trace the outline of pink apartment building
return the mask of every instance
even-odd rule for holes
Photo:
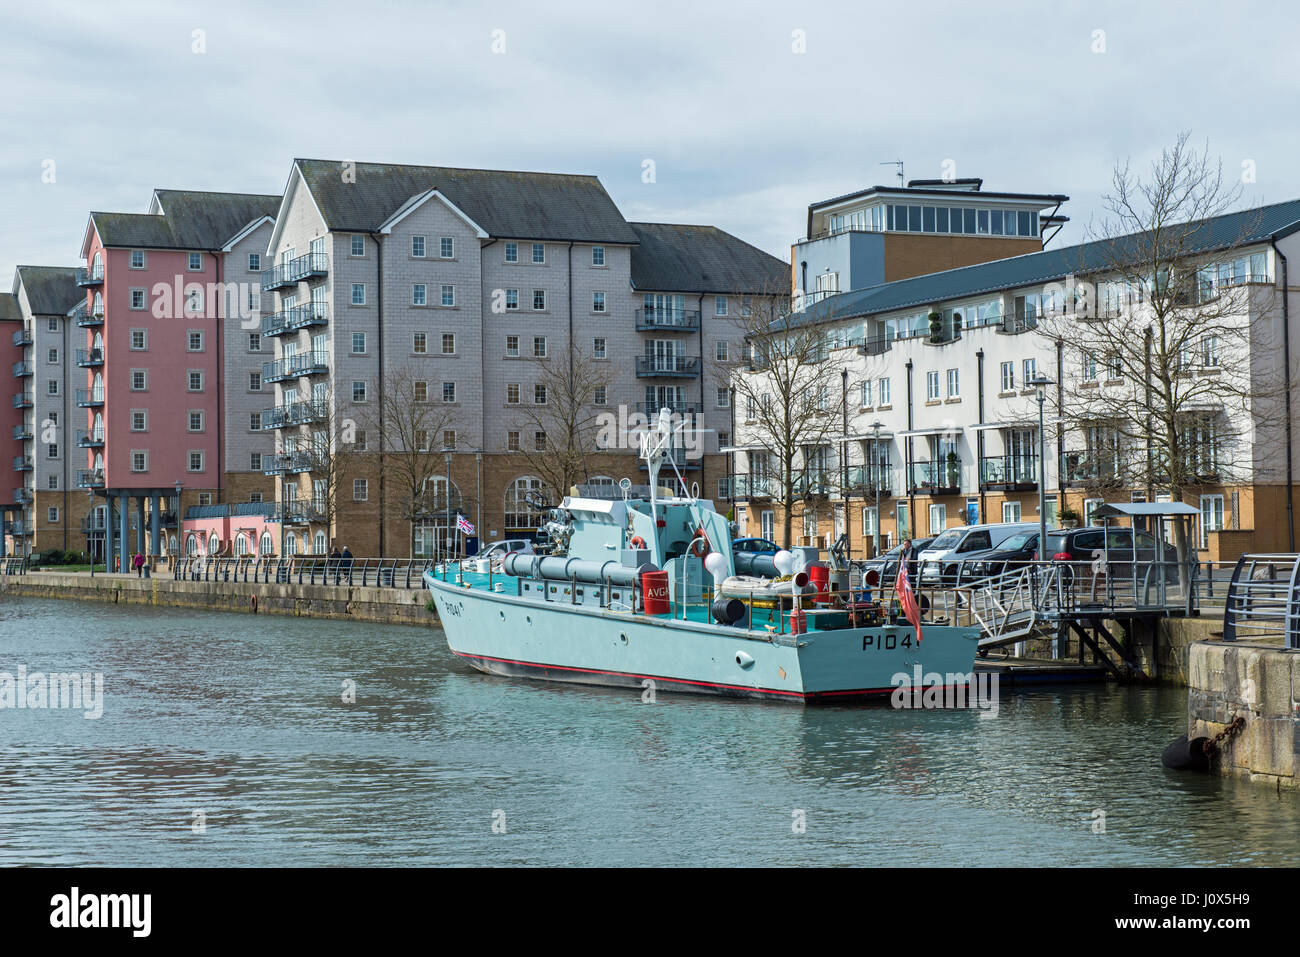
[[[85,410],[84,429],[77,431],[76,445],[86,450],[86,468],[77,473],[77,485],[107,500],[106,553],[116,556],[124,570],[137,550],[156,557],[164,553],[163,500],[176,499],[175,515],[185,502],[210,505],[221,501],[231,472],[248,471],[248,456],[230,462],[236,451],[261,438],[250,432],[247,416],[234,422],[226,392],[241,382],[237,356],[227,355],[248,339],[243,329],[258,329],[257,272],[280,196],[156,190],[147,214],[91,212],[81,252],[87,266],[77,279],[86,289],[86,304],[75,320],[85,331],[84,348],[77,352],[76,363],[85,369],[84,387],[76,391],[76,405]],[[131,508],[137,517],[135,541],[129,541]]]

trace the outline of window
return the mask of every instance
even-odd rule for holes
[[[251,372],[248,374],[249,380],[248,390],[251,392],[258,392],[262,391],[262,380],[261,373],[257,372]]]
[[[262,469],[262,453],[250,453],[250,469],[256,471]],[[256,495],[260,495],[260,493],[251,493]]]
[[[363,257],[365,254],[365,241],[363,236],[359,235],[352,235],[350,242],[350,255],[354,257]]]
[[[446,450],[454,450],[456,447],[456,431],[453,429],[445,429],[442,434],[442,448]]]
[[[191,252],[188,255],[188,271],[202,271],[202,257],[201,253]]]
[[[509,405],[515,405],[519,403],[520,399],[520,386],[516,383],[509,383],[506,387],[506,403]]]
[[[261,337],[260,333],[253,332],[248,334],[248,351],[253,352],[261,352]]]
[[[444,307],[455,307],[455,292],[454,285],[448,284],[441,284],[441,305]]]
[[[352,354],[364,354],[366,351],[366,332],[354,332],[352,335],[352,343],[351,348]]]
[[[724,296],[715,296],[715,316],[728,316],[728,299]]]
[[[728,408],[730,404],[730,391],[728,387],[722,386],[716,388],[716,407],[722,409]]]
[[[210,492],[200,492],[198,495],[198,505],[212,505],[212,496]]]
[[[58,364],[58,348],[50,348],[47,353],[47,362],[51,364]]]
[[[141,450],[133,450],[131,453],[131,472],[144,472],[148,470],[148,455],[147,451]]]
[[[254,272],[260,272],[260,253],[248,253],[248,270]]]
[[[411,238],[411,256],[415,258],[424,258],[426,253],[426,248],[425,237],[422,235],[413,235]]]
[[[57,379],[47,380],[47,395],[59,395],[59,383]]]
[[[1002,392],[1007,392],[1015,390],[1015,364],[1012,360],[1007,362],[1002,362],[1000,366],[1000,388]]]
[[[261,412],[250,412],[249,429],[251,431],[261,431],[262,427],[261,416]]]
[[[188,415],[188,432],[202,432],[204,429],[204,415],[202,411],[190,411]]]
[[[533,301],[532,308],[536,311],[543,311],[546,307],[545,290],[533,290]]]
[[[1003,523],[1012,523],[1021,521],[1022,513],[1021,503],[1013,501],[1003,501],[1001,510]]]
[[[519,350],[519,335],[508,335],[506,338],[505,348],[507,357],[518,357],[520,353]]]
[[[455,256],[454,237],[440,237],[440,258],[445,259],[453,259]]]
[[[598,313],[604,313],[606,309],[604,292],[593,292],[592,311]]]
[[[545,245],[541,243],[534,243],[532,246],[532,262],[535,264],[545,264]]]
[[[592,266],[605,266],[605,247],[601,246],[592,246]]]
[[[147,388],[147,370],[133,369],[130,373],[130,387],[132,391],[145,391]]]
[[[147,410],[132,410],[131,415],[131,431],[136,432],[142,432],[147,431]]]
[[[891,383],[890,379],[886,377],[878,380],[878,399],[880,406],[889,406],[891,403]]]
[[[946,375],[947,398],[954,398],[959,397],[960,393],[959,386],[959,369],[948,369]]]
[[[59,456],[59,447],[57,443],[47,443],[47,458],[52,459],[57,459]]]
[[[423,306],[427,305],[427,288],[425,284],[414,284],[412,287],[412,305],[417,306]]]
[[[146,309],[146,290],[142,288],[132,288],[130,291],[130,308],[137,311]]]
[[[356,403],[366,402],[367,393],[367,385],[365,381],[358,380],[352,382],[352,401]]]
[[[456,386],[455,382],[442,382],[442,401],[445,403],[456,403]]]
[[[1210,335],[1203,338],[1201,345],[1201,364],[1206,367],[1218,367],[1220,363],[1219,340],[1217,336]]]
[[[368,500],[368,480],[363,478],[358,478],[353,480],[353,486],[352,497],[354,502],[364,502]]]
[[[866,380],[861,383],[860,407],[865,409],[872,408],[872,380]]]
[[[596,337],[593,341],[593,357],[597,359],[602,359],[606,358],[606,339],[603,337]]]
[[[58,319],[55,317],[49,317],[47,320],[47,330],[51,332],[58,332]]]
[[[927,401],[936,401],[940,399],[940,377],[938,371],[931,371],[927,373]]]
[[[47,522],[52,523],[57,523],[58,519],[58,507],[47,507]]]
[[[366,288],[364,283],[353,283],[351,286],[351,304],[361,306],[366,304]]]
[[[1209,532],[1221,530],[1225,527],[1224,520],[1224,498],[1222,494],[1200,496],[1201,521],[1200,526],[1200,548],[1205,549],[1209,547]]]
[[[517,289],[505,289],[505,307],[507,311],[517,310],[519,307],[519,295]]]
[[[424,332],[415,332],[413,335],[413,342],[412,351],[416,354],[426,354],[427,350],[427,334]]]
[[[533,356],[539,358],[543,358],[547,356],[547,339],[543,336],[537,336],[533,338]]]
[[[605,405],[607,400],[607,388],[604,386],[599,386],[594,389],[593,402],[596,405]]]
[[[506,242],[504,249],[504,261],[508,263],[514,263],[518,262],[518,242]]]
[[[454,333],[443,333],[441,337],[441,350],[443,355],[454,355],[456,351],[456,339]]]
[[[940,504],[933,504],[929,506],[929,534],[933,536],[942,532],[946,527],[946,505]]]
[[[203,372],[199,370],[190,370],[188,373],[188,390],[192,392],[201,392],[204,388],[204,381]]]
[[[130,254],[130,269],[144,269],[146,264],[145,252],[142,250],[132,250]]]
[[[545,405],[547,402],[547,393],[546,386],[541,384],[534,385],[534,405]]]
[[[367,451],[367,434],[365,430],[359,429],[355,431],[353,444],[355,451],[362,452]]]
[[[520,451],[520,431],[507,431],[507,451]]]
[[[546,448],[546,435],[544,431],[540,430],[536,430],[534,433],[534,448],[538,451],[544,451]]]
[[[725,362],[729,361],[729,343],[724,340],[720,340],[715,343],[715,359],[720,362]]]
[[[199,331],[190,330],[187,336],[187,351],[194,352],[199,352],[203,351],[203,333]]]
[[[1032,358],[1023,360],[1022,367],[1022,381],[1026,386],[1037,377],[1036,360]]]
[[[415,381],[413,385],[413,400],[418,403],[428,402],[428,383],[425,381]]]

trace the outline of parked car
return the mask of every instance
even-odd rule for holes
[[[1136,554],[1134,550],[1134,529],[1126,527],[1090,527],[1049,531],[1047,538],[1046,556],[1053,561],[1070,562],[1076,574],[1086,563],[1090,568],[1092,563],[1102,560],[1108,561],[1107,573],[1113,578],[1131,578],[1135,571],[1139,582],[1146,580],[1151,569],[1160,559],[1158,543],[1154,535],[1139,529],[1136,534]],[[1165,582],[1172,582],[1178,579],[1177,558],[1172,544],[1166,543],[1163,557]]]
[[[754,555],[774,555],[780,550],[778,545],[770,540],[758,537],[748,537],[734,540],[732,544],[732,552]]]
[[[951,584],[955,582],[958,568],[957,560],[962,559],[969,554],[993,549],[1017,533],[1036,530],[1036,523],[1001,523],[965,526],[947,529],[935,538],[919,556],[920,581],[926,584]]]
[[[961,584],[997,576],[1024,566],[1035,560],[1038,548],[1039,532],[1035,530],[1018,532],[991,549],[966,553],[961,556],[959,579]]]
[[[861,563],[862,572],[864,577],[873,569],[879,576],[879,581],[887,583],[892,582],[897,576],[899,560],[902,549],[901,543],[882,554],[866,560]],[[913,539],[911,555],[908,564],[908,575],[915,581],[917,569],[917,555],[931,544],[932,538]]]
[[[487,544],[478,554],[476,558],[489,558],[494,559],[503,558],[508,554],[517,552],[525,554],[534,554],[533,543],[526,539],[506,539]]]

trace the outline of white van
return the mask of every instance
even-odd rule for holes
[[[995,548],[1016,533],[1038,529],[1038,524],[1021,522],[974,525],[949,528],[939,534],[918,556],[918,577],[927,584],[955,580],[957,568],[956,562],[945,562],[947,558],[958,559],[964,554]]]

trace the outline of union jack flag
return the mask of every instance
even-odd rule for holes
[[[463,516],[457,512],[457,530],[468,535],[473,535],[475,531],[475,527]]]
[[[902,552],[899,559],[899,569],[896,580],[896,593],[906,619],[915,626],[918,644],[922,642],[921,612],[907,570],[908,560],[911,550],[910,542]]]

